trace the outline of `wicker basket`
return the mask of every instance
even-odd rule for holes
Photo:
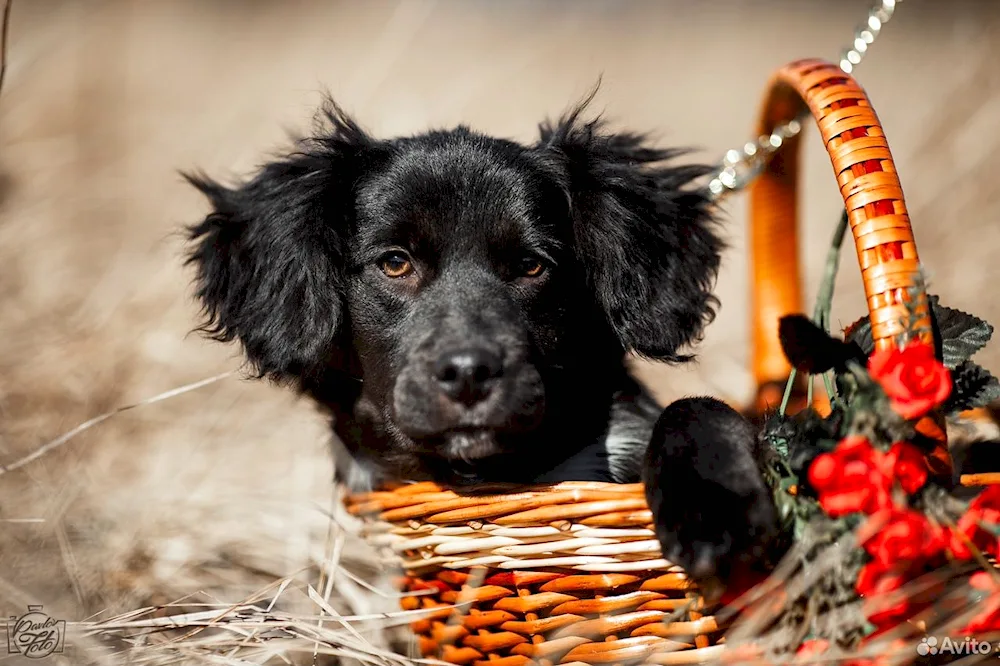
[[[719,658],[724,632],[679,568],[661,558],[641,484],[564,483],[505,495],[463,496],[428,482],[347,497],[349,511],[366,519],[366,535],[390,557],[403,560],[405,590],[428,592],[404,598],[404,609],[429,609],[413,626],[423,654],[456,664],[483,666],[523,666],[527,664],[698,663]],[[837,66],[809,59],[781,68],[770,84],[759,128],[764,135],[809,107],[830,155],[849,215],[877,347],[890,346],[908,318],[905,302],[913,297],[918,312],[928,313],[927,295],[918,287],[919,263],[903,196],[883,131],[863,89]],[[761,387],[787,377],[789,369],[777,341],[777,318],[801,310],[795,227],[798,167],[798,139],[787,140],[752,191],[754,371]],[[932,340],[929,314],[915,324],[915,334],[928,342]]]

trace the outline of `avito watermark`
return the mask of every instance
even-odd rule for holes
[[[982,641],[972,637],[965,637],[959,640],[946,637],[940,639],[934,636],[923,637],[916,649],[919,656],[938,655],[963,656],[978,655],[988,655],[997,650],[997,646],[989,641]]]

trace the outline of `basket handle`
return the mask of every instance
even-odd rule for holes
[[[771,80],[759,120],[758,133],[769,137],[777,126],[799,117],[807,108],[815,120],[831,161],[848,215],[860,266],[876,350],[896,346],[895,337],[904,332],[929,344],[934,344],[928,300],[920,277],[919,260],[898,176],[880,123],[865,92],[852,77],[835,65],[819,60],[801,60],[781,68]],[[779,343],[778,324],[781,316],[803,311],[799,263],[797,224],[800,134],[785,140],[750,190],[752,273],[751,287],[752,367],[759,391],[787,380],[790,368]],[[941,423],[935,429],[931,419],[917,427],[941,444],[932,456],[942,473],[945,462],[951,471]]]

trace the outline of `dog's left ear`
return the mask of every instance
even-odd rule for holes
[[[628,133],[604,133],[601,121],[579,122],[582,106],[554,125],[542,124],[539,150],[548,155],[561,173],[571,208],[576,250],[599,303],[624,346],[644,357],[674,362],[691,359],[679,350],[699,339],[705,325],[713,318],[716,301],[712,294],[723,244],[714,232],[707,193],[691,189],[691,182],[708,171],[708,167],[669,165],[681,152],[650,147],[644,136]]]
[[[254,177],[231,189],[200,175],[186,178],[209,199],[213,212],[189,230],[192,243],[187,261],[196,268],[196,292],[206,316],[201,329],[220,341],[239,341],[256,375],[279,381],[302,379],[329,365],[341,354],[344,308],[345,239],[352,223],[354,212],[354,186],[362,152],[372,147],[372,140],[331,101],[324,109],[325,122],[316,135],[299,141],[295,152],[265,165]]]

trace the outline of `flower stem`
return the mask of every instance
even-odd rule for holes
[[[848,225],[848,217],[846,209],[842,214],[834,233],[831,246],[828,252],[823,276],[821,282],[812,320],[828,334],[830,330],[829,324],[835,280],[839,267],[840,249],[843,243]],[[779,409],[779,415],[784,416],[789,402],[797,373],[796,369],[792,368],[787,382]],[[839,401],[833,381],[829,373],[824,373],[823,377],[825,390],[832,404]],[[807,398],[808,404],[812,405],[813,385],[810,376],[807,391]]]
[[[830,317],[835,280],[839,267],[840,252],[849,222],[846,209],[844,210],[835,229],[830,249],[828,251],[823,277],[821,281],[813,316],[813,321],[826,332],[830,333]],[[839,402],[832,378],[829,373],[823,373],[824,386],[831,403]]]
[[[779,416],[784,416],[788,405],[796,376],[797,370],[793,367],[790,372],[779,409]]]

